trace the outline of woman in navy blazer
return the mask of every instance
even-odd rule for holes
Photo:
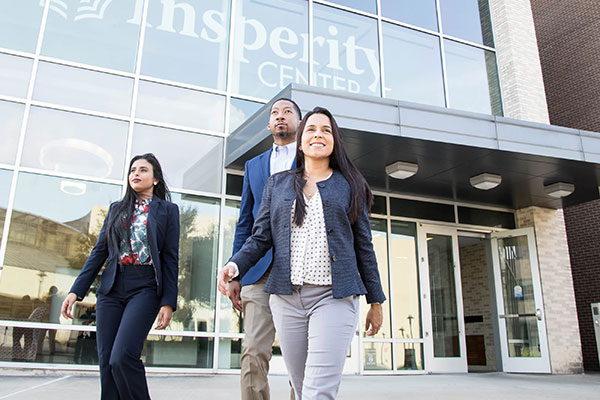
[[[219,273],[218,286],[222,293],[227,294],[227,283],[239,273],[243,277],[269,248],[273,247],[273,261],[265,291],[272,294],[270,304],[283,355],[297,400],[336,398],[346,354],[358,321],[358,295],[366,295],[367,302],[371,304],[366,320],[367,333],[372,336],[380,329],[383,316],[381,304],[385,300],[372,244],[368,211],[372,201],[372,195],[367,183],[346,154],[339,129],[331,113],[324,108],[316,107],[304,117],[298,129],[297,140],[297,169],[272,175],[267,181],[252,235]],[[310,202],[313,197],[320,198],[320,203]]]
[[[96,244],[62,305],[62,316],[73,319],[72,310],[75,301],[83,299],[106,261],[106,265],[97,292],[96,317],[98,354],[101,379],[101,399],[149,399],[144,367],[140,358],[144,342],[153,323],[157,318],[157,329],[164,329],[169,323],[176,307],[177,293],[179,238],[179,207],[170,201],[170,193],[163,177],[162,168],[153,154],[148,153],[134,158],[130,161],[127,191],[122,201],[111,204]]]

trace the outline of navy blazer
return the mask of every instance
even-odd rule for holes
[[[149,246],[157,283],[157,295],[161,298],[160,305],[170,305],[175,311],[177,304],[177,289],[179,249],[179,210],[176,204],[155,197],[150,204],[148,216],[147,233]],[[115,204],[114,202],[110,207],[99,235],[97,242],[81,270],[70,291],[76,294],[79,300],[83,298],[106,261],[106,266],[101,278],[101,283],[97,293],[107,295],[113,287],[119,262],[119,253],[108,244],[106,236],[107,222]]]
[[[361,208],[357,221],[351,225],[348,215],[351,198],[350,185],[341,173],[335,169],[331,177],[317,184],[322,201],[331,263],[333,297],[337,298],[365,294],[368,303],[380,303],[386,300],[382,289],[376,259],[371,240],[371,229],[366,205]],[[294,182],[295,170],[274,174],[267,180],[259,212],[253,227],[252,235],[238,252],[229,260],[236,263],[242,277],[251,272],[255,262],[273,246],[273,265],[264,291],[273,294],[288,295],[293,294],[290,273],[290,264],[291,210],[295,199]]]
[[[246,162],[245,167],[245,171],[239,217],[235,232],[232,255],[237,253],[251,234],[255,219],[258,213],[266,182],[270,175],[270,160],[272,149],[263,153]],[[269,249],[262,258],[259,259],[254,266],[242,279],[242,285],[249,285],[254,283],[260,279],[265,273],[271,264],[272,258],[272,251]],[[295,159],[291,167],[295,169]]]

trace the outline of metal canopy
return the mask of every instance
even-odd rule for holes
[[[506,207],[514,209],[537,206],[556,209],[600,198],[597,185],[600,180],[600,133],[590,132],[511,119],[329,90],[302,85],[291,84],[273,98],[286,97],[296,101],[304,113],[317,105],[328,108],[334,115],[342,131],[346,148],[351,158],[374,190],[477,204]],[[266,129],[271,102],[263,107],[227,138],[226,167],[243,170],[246,161],[266,150],[272,145],[271,133]],[[397,180],[386,176],[385,166],[396,161],[416,163],[420,166],[417,174],[405,180]],[[486,192],[470,186],[469,177],[485,172],[502,175],[502,184]],[[554,199],[544,193],[544,186],[560,181],[575,184],[575,192],[564,199]]]

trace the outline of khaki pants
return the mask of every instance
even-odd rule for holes
[[[275,329],[269,304],[270,295],[263,290],[269,274],[265,274],[261,279],[254,284],[242,287],[241,295],[243,310],[245,337],[242,343],[241,368],[241,386],[242,400],[270,400],[270,393],[268,379],[269,363],[272,356],[272,348],[275,336]],[[291,390],[291,400],[295,399]]]

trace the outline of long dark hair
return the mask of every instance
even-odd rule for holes
[[[110,217],[107,222],[107,240],[109,245],[117,251],[118,251],[125,232],[130,236],[130,231],[131,221],[135,206],[135,202],[138,198],[137,194],[130,184],[127,178],[127,187],[126,192],[122,200],[115,204],[111,212]],[[153,196],[170,202],[171,198],[170,192],[164,178],[161,166],[154,154],[150,153],[137,155],[132,158],[129,164],[128,175],[131,170],[133,163],[142,158],[152,165],[153,169],[153,177],[157,180],[157,184],[153,187]]]
[[[306,114],[298,126],[297,137],[296,163],[297,167],[294,178],[294,186],[296,198],[296,202],[293,222],[298,226],[302,225],[305,214],[306,205],[303,194],[303,176],[305,168],[305,163],[304,154],[301,149],[303,132],[309,118],[312,114],[322,114],[328,117],[331,123],[334,145],[333,151],[329,158],[329,166],[334,170],[340,171],[346,179],[350,186],[351,194],[351,202],[348,216],[351,224],[355,223],[362,207],[365,203],[369,212],[373,201],[373,196],[368,184],[362,175],[349,158],[345,150],[340,130],[331,112],[325,108],[317,106],[311,111]]]

